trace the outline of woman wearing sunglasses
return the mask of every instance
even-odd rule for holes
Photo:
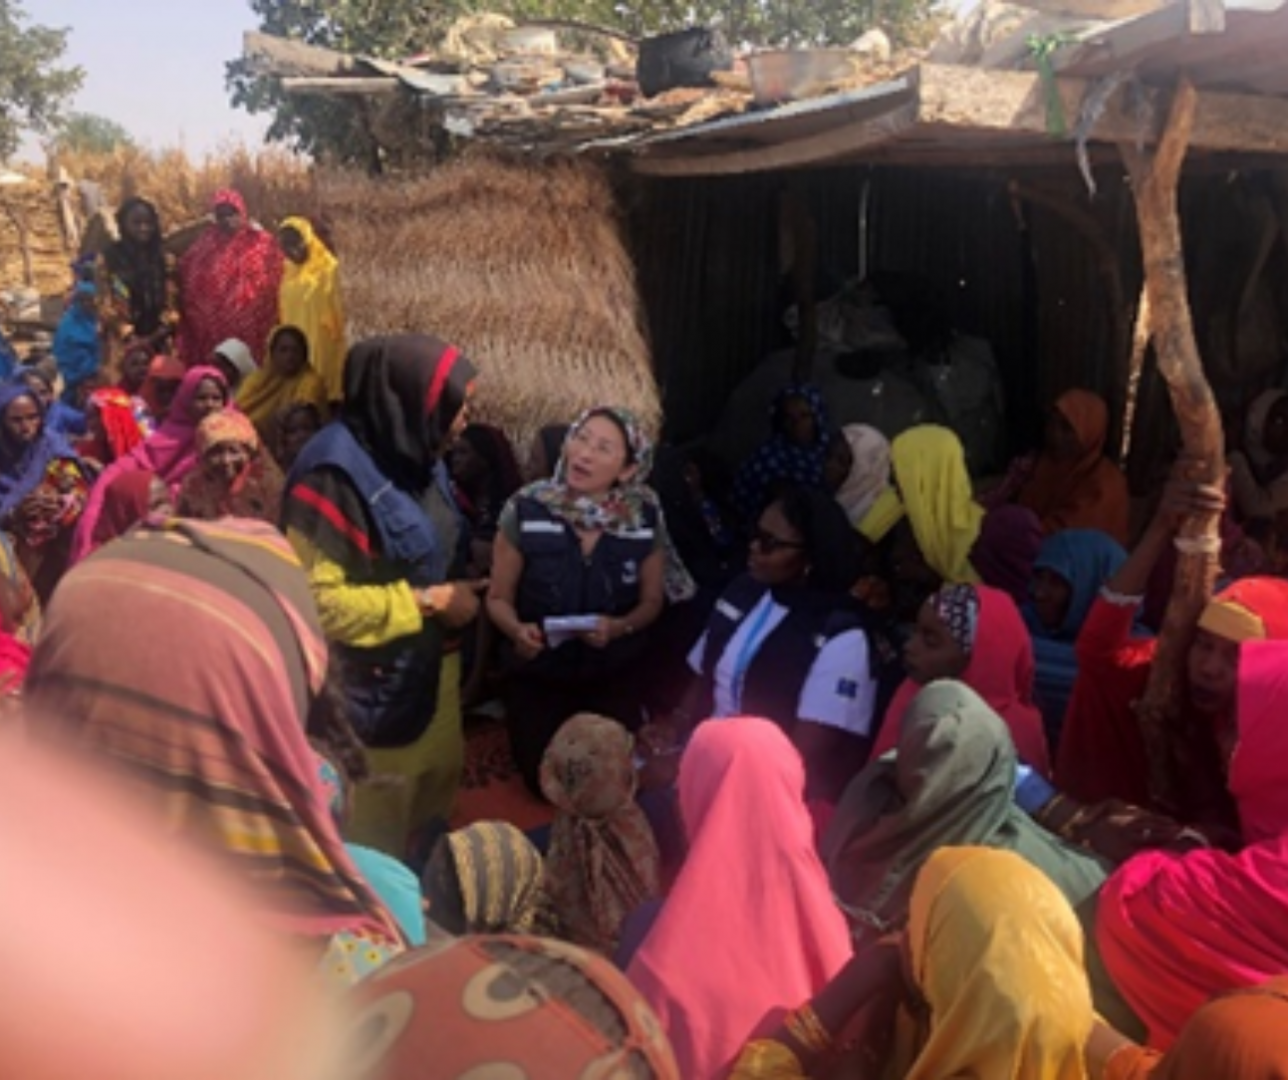
[[[860,540],[836,501],[823,492],[793,487],[765,508],[751,534],[747,571],[730,585],[715,606],[705,632],[689,654],[689,665],[695,677],[669,727],[648,732],[655,751],[672,739],[683,740],[699,719],[756,716],[772,720],[790,735],[806,764],[808,800],[830,804],[866,760],[875,721],[892,685],[885,658],[893,655],[869,627],[849,593],[859,574]]]

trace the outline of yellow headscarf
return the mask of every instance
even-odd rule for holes
[[[976,584],[980,580],[968,558],[978,536],[985,511],[974,501],[961,441],[950,429],[935,425],[921,425],[905,431],[892,443],[892,468],[901,503],[910,523],[915,540],[927,564],[949,584]]]
[[[1093,1004],[1083,961],[1083,934],[1073,910],[1058,889],[1039,871],[1013,852],[980,848],[945,848],[932,855],[919,874],[911,902],[908,935],[911,975],[930,1010],[929,1030],[905,1080],[943,1080],[950,1077],[1012,1078],[1016,1080],[1087,1080],[1083,1049],[1093,1024]]]
[[[310,222],[301,217],[289,217],[282,222],[278,229],[291,229],[301,236],[307,251],[307,259],[302,265],[286,259],[279,295],[280,322],[285,325],[294,325],[302,329],[308,339],[311,365],[325,381],[330,400],[337,401],[343,397],[343,369],[346,349],[345,320],[339,289],[338,260],[317,236]]]
[[[327,386],[311,365],[295,376],[288,378],[282,376],[273,369],[272,352],[274,342],[282,332],[295,328],[279,325],[270,336],[262,366],[243,383],[236,395],[236,404],[255,426],[265,444],[272,448],[276,446],[276,424],[282,413],[289,407],[298,403],[308,403],[316,405],[325,417],[328,400]]]

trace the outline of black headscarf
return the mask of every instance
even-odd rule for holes
[[[811,589],[830,595],[846,595],[857,581],[861,567],[862,540],[834,498],[823,492],[811,488],[793,487],[785,490],[772,501],[779,504],[790,524],[801,533],[805,547],[804,552],[809,565],[808,582]]]
[[[402,490],[418,494],[428,488],[452,424],[465,403],[469,385],[477,377],[477,369],[457,349],[431,336],[408,334],[368,338],[349,349],[344,371],[344,401],[340,418],[384,473]]]
[[[544,475],[535,479],[547,479],[552,477],[562,454],[564,445],[571,426],[567,424],[555,424],[542,427],[538,433],[538,437],[546,463],[546,471]]]
[[[464,492],[474,502],[486,501],[498,514],[502,506],[522,485],[522,479],[513,450],[503,431],[495,427],[482,424],[470,424],[461,432],[460,441],[469,445],[487,467],[482,490]]]
[[[159,328],[167,305],[167,274],[160,218],[155,206],[145,199],[134,197],[123,202],[115,215],[120,238],[106,249],[105,258],[109,271],[124,283],[128,291],[131,321],[137,335],[150,335]],[[143,208],[152,217],[153,238],[145,244],[138,244],[129,237],[125,224],[136,208]]]

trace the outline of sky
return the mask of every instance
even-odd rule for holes
[[[128,0],[119,4],[105,0],[19,0],[33,23],[70,28],[67,59],[85,69],[85,82],[71,107],[73,111],[98,113],[123,125],[137,141],[152,148],[180,145],[197,157],[233,140],[254,144],[261,142],[268,119],[232,109],[224,85],[224,63],[240,54],[243,31],[255,28],[255,18],[245,0]]]

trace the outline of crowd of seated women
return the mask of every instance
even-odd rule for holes
[[[284,325],[270,336],[263,366],[184,364],[123,346],[121,381],[86,394],[83,433],[56,416],[58,372],[34,367],[0,389],[0,666],[11,698],[0,721],[24,777],[94,766],[130,809],[91,830],[127,873],[152,874],[150,843],[190,848],[236,895],[213,915],[275,993],[269,1012],[320,993],[352,1023],[324,1023],[327,1052],[358,1076],[759,1077],[1271,1078],[1288,1068],[1280,1029],[1288,1011],[1288,583],[1272,575],[1275,465],[1288,451],[1285,399],[1258,402],[1228,491],[1193,481],[1182,458],[1138,536],[1130,535],[1126,480],[1105,454],[1109,410],[1096,394],[1070,390],[1050,409],[1041,448],[977,488],[956,433],[929,423],[887,437],[864,424],[833,429],[818,390],[791,385],[775,401],[763,444],[746,462],[722,463],[699,446],[663,449],[630,411],[605,402],[540,433],[523,469],[505,435],[470,418],[480,372],[458,348],[428,335],[389,335],[353,343],[336,380],[310,363],[314,330]],[[1137,713],[1158,648],[1146,595],[1164,577],[1186,517],[1222,514],[1266,540],[1261,574],[1225,577],[1188,640],[1163,761]],[[449,828],[466,761],[465,702],[499,695],[516,771],[552,819],[538,834],[497,819]],[[132,903],[108,889],[100,935],[136,935],[142,949],[171,948],[155,894]],[[101,954],[69,951],[27,1007],[102,985]],[[176,948],[165,978],[218,1000],[227,956]],[[261,1048],[275,1075],[308,1074],[300,1052],[236,1009],[227,1029]],[[0,878],[23,827],[80,850],[58,818],[0,816]],[[0,1063],[56,1060],[72,1051],[27,1030],[0,1039]],[[154,1049],[163,1075],[204,1075],[158,1038],[135,1045],[121,1026],[102,1054]],[[52,918],[20,890],[0,938],[9,956],[17,922]],[[52,894],[70,888],[51,864],[29,880]],[[180,1016],[187,999],[177,992],[157,1015]],[[257,1073],[210,1054],[228,1076]]]

